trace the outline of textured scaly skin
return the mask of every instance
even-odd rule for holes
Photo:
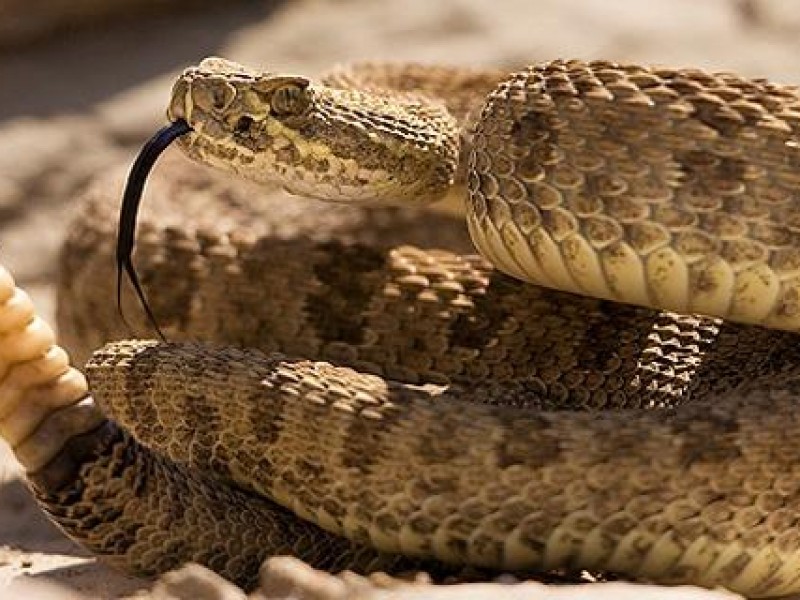
[[[331,535],[264,498],[237,489],[226,482],[152,452],[103,415],[88,392],[85,377],[70,364],[66,352],[54,342],[52,330],[36,315],[27,293],[16,287],[10,273],[0,264],[0,433],[10,445],[25,471],[35,495],[50,517],[68,534],[111,565],[139,575],[156,575],[193,561],[204,564],[248,589],[256,585],[259,566],[267,556],[292,554],[320,568],[335,571],[352,566],[361,571],[408,569],[418,565],[402,557],[385,555],[341,537]]]
[[[478,248],[498,268],[523,280],[577,293],[688,313],[696,312],[793,331],[800,330],[800,210],[795,199],[800,189],[800,95],[797,88],[750,80],[735,75],[598,62],[558,61],[518,72],[492,92],[475,130],[469,173],[468,226]]]
[[[213,346],[120,342],[95,354],[88,368],[105,411],[162,454],[232,480],[256,494],[263,494],[325,529],[388,552],[490,568],[525,571],[574,566],[623,573],[667,583],[721,585],[756,596],[797,589],[800,537],[795,526],[800,509],[799,420],[793,394],[798,374],[768,378],[667,411],[566,412],[463,402],[463,389],[447,392],[400,384],[325,363],[265,356],[257,351]],[[513,403],[531,392],[522,382],[472,386],[473,399]]]
[[[522,286],[454,255],[403,248],[363,264],[361,252],[325,255],[312,249],[309,292],[294,295],[301,306],[281,333],[258,328],[267,349],[321,330],[312,343],[327,359],[414,383],[454,383],[448,390],[400,383],[334,366],[215,346],[126,343],[106,347],[91,363],[92,384],[106,409],[154,448],[267,496],[325,528],[386,550],[498,568],[537,569],[560,566],[608,569],[661,581],[722,585],[754,596],[783,594],[798,589],[798,430],[794,396],[798,359],[793,335],[590,301]],[[794,329],[793,169],[797,160],[797,90],[731,77],[600,63],[553,62],[513,75],[493,93],[471,133],[468,224],[478,247],[501,269],[525,279],[617,299],[627,285],[626,302],[715,311],[733,318]],[[265,76],[213,60],[187,72],[176,87],[169,114],[187,118],[196,131],[182,142],[190,156],[254,179],[277,181],[292,190],[341,199],[386,200],[440,197],[457,171],[458,141],[443,106],[415,97],[339,89],[292,77]],[[268,260],[270,249],[243,227],[216,236],[190,230],[180,240],[166,230],[163,251],[195,269],[190,306],[178,306],[165,291],[173,328],[188,332],[194,317],[205,323],[204,336],[237,343],[273,317],[253,295],[236,296]],[[314,321],[320,289],[347,290],[325,274],[349,271],[350,259],[367,275],[363,310],[345,314],[353,323]],[[250,314],[257,316],[226,339],[227,323],[201,318],[204,309],[224,308],[223,314]],[[568,407],[622,406],[671,407],[663,411],[552,412],[552,404],[565,397]],[[226,292],[205,296],[205,271]],[[576,314],[590,316],[583,325],[560,326]],[[287,252],[284,264],[303,266],[304,258]],[[336,345],[330,322],[348,335]],[[196,428],[180,426],[177,415],[195,422]],[[536,341],[550,344],[534,359]],[[292,297],[269,285],[279,301]],[[134,407],[151,418],[132,419]],[[373,358],[388,356],[388,368]]]

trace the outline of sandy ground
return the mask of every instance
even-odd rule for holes
[[[638,0],[403,0],[379,2],[367,0],[301,0],[282,5],[248,2],[181,16],[142,18],[92,31],[78,32],[0,55],[0,261],[11,268],[21,285],[32,294],[41,311],[52,323],[57,250],[80,190],[92,175],[115,163],[131,161],[137,149],[163,120],[163,109],[173,76],[183,67],[211,53],[275,70],[313,74],[338,61],[368,58],[412,59],[421,61],[510,66],[558,57],[603,58],[738,71],[744,74],[800,84],[800,5],[782,0]],[[0,443],[0,597],[18,598],[20,581],[55,585],[58,598],[115,597],[147,584],[112,572],[87,558],[37,511],[21,482],[19,471],[8,449]]]

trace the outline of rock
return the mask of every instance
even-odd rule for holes
[[[452,585],[433,585],[423,582],[412,582],[396,579],[382,573],[365,577],[349,572],[334,575],[314,569],[297,559],[290,557],[275,557],[267,560],[262,567],[260,588],[250,596],[251,600],[634,600],[642,598],[650,600],[733,600],[741,597],[723,591],[713,591],[687,586],[671,588],[621,583],[602,583],[579,585],[550,586],[533,582],[509,583],[468,583]],[[162,577],[149,593],[137,595],[135,600],[244,600],[245,593],[200,565],[190,565]]]
[[[417,581],[400,580],[380,572],[366,577],[349,572],[334,575],[314,569],[300,560],[290,557],[274,557],[267,560],[262,567],[259,588],[249,596],[249,600],[640,600],[741,600],[740,596],[722,591],[713,591],[690,586],[664,587],[623,583],[601,583],[555,586],[532,582],[503,583],[499,582],[444,585],[431,585],[423,576]],[[248,598],[242,590],[200,565],[192,564],[162,576],[150,590],[131,596],[128,600],[244,600]]]
[[[180,569],[166,574],[160,578],[149,593],[141,596],[150,600],[246,600],[246,595],[241,589],[227,581],[209,569],[196,564],[189,564]]]

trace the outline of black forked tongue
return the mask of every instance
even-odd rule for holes
[[[145,182],[155,162],[162,152],[177,138],[189,132],[191,128],[185,120],[179,119],[158,131],[144,146],[134,162],[129,174],[123,196],[118,225],[116,257],[117,263],[117,309],[124,323],[130,328],[124,316],[121,299],[123,270],[132,285],[149,321],[161,339],[166,340],[147,301],[132,261],[132,255],[135,243],[136,218]]]

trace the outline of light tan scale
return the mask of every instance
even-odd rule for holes
[[[216,539],[260,554],[287,549],[318,564],[324,548],[336,548],[357,567],[391,564],[385,553],[502,570],[595,569],[666,583],[720,585],[755,597],[800,591],[800,441],[797,405],[800,256],[796,194],[800,193],[800,93],[796,88],[724,74],[600,62],[552,61],[503,77],[498,71],[370,63],[337,69],[321,80],[253,71],[221,59],[209,59],[184,73],[175,86],[167,115],[193,127],[177,144],[194,160],[295,193],[365,207],[357,214],[316,206],[290,220],[291,201],[203,175],[199,168],[170,162],[180,183],[150,182],[162,195],[141,227],[139,267],[157,316],[173,339],[198,338],[220,344],[121,342],[97,351],[87,367],[93,395],[106,412],[152,452],[159,467],[149,480],[135,460],[146,452],[125,436],[99,471],[39,467],[39,498],[70,534],[132,569],[152,573],[177,557],[202,561],[239,581],[252,581],[251,565],[239,556],[210,556],[193,540],[173,540],[157,529],[158,518],[182,512],[171,492],[160,505],[126,503],[126,526],[100,537],[91,533],[94,522],[61,505],[69,495],[48,490],[48,478],[96,493],[116,463],[153,493],[201,478],[185,497],[212,540],[218,529],[242,531],[241,518],[222,514],[220,528],[206,527],[219,499],[231,498],[281,541]],[[65,247],[59,310],[68,340],[77,345],[123,334],[108,302],[113,249],[113,199],[97,191]],[[467,189],[465,226],[484,258],[397,245],[389,223],[393,217],[413,241],[457,250],[463,247],[443,228],[450,217],[371,207],[375,204],[421,205],[444,197],[462,182]],[[368,246],[335,243],[347,223],[366,226]],[[137,539],[130,524],[146,519],[160,536]],[[116,501],[136,493],[112,477]],[[297,543],[274,531],[304,531]]]

